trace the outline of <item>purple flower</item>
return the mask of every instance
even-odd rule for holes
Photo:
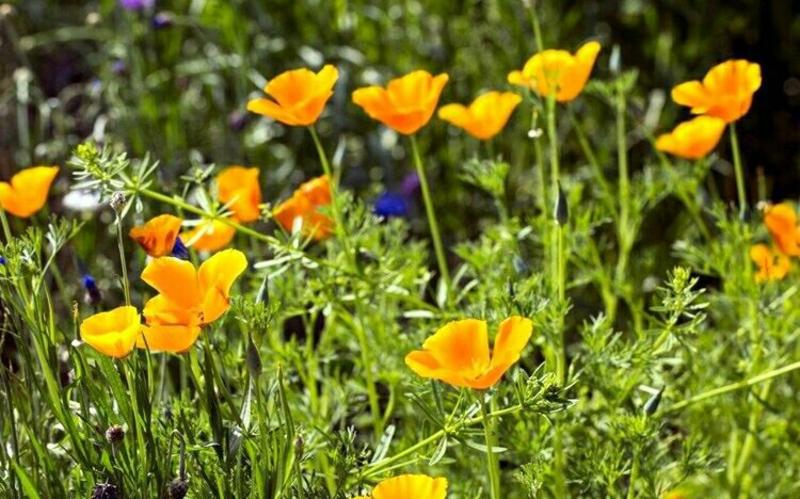
[[[380,195],[375,201],[373,210],[375,214],[385,218],[394,217],[403,217],[407,215],[409,210],[407,201],[404,195],[387,191]]]
[[[119,0],[119,5],[123,8],[130,11],[137,11],[149,9],[153,7],[155,3],[155,0]]]
[[[169,27],[173,25],[173,18],[171,13],[164,11],[156,13],[152,20],[152,24],[153,28],[158,29],[164,29]]]
[[[420,185],[420,181],[418,176],[416,173],[412,173],[405,176],[401,182],[400,191],[404,196],[409,197],[418,189]]]
[[[101,303],[102,299],[102,295],[98,287],[97,287],[95,279],[89,274],[87,273],[82,275],[81,280],[86,292],[85,297],[86,302],[92,305],[97,305]]]

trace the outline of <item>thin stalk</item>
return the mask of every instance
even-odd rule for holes
[[[337,236],[342,242],[347,251],[349,247],[349,241],[346,228],[342,222],[342,217],[339,204],[338,195],[338,178],[334,176],[332,169],[315,127],[311,124],[308,128],[313,139],[324,173],[330,179],[331,201],[333,215],[336,227]]]
[[[625,125],[626,105],[625,96],[621,88],[618,88],[615,101],[616,115],[616,131],[618,166],[618,196],[620,204],[619,209],[619,215],[617,231],[618,235],[619,253],[615,270],[615,283],[619,290],[623,286],[626,276],[629,256],[633,243],[633,235],[630,229],[629,219],[630,201],[630,185],[628,165],[626,131]],[[612,323],[616,315],[616,308],[611,310],[611,317]]]
[[[487,471],[490,483],[490,497],[493,499],[498,499],[501,497],[500,492],[500,484],[499,467],[498,462],[493,450],[493,436],[492,423],[484,396],[481,392],[478,396],[484,431],[485,442],[487,457]]]
[[[635,483],[638,477],[639,469],[639,459],[635,450],[632,459],[632,463],[627,494],[627,499],[635,499]]]
[[[546,171],[544,161],[544,155],[539,137],[532,138],[534,145],[534,154],[536,166],[536,184],[537,205],[541,214],[547,213],[548,202],[547,199],[546,176]],[[531,130],[539,130],[537,106],[534,105],[531,112]]]
[[[564,305],[566,298],[566,264],[564,238],[565,227],[559,224],[556,229],[557,247],[557,252],[556,256],[557,264],[557,292],[559,304]],[[558,336],[559,342],[558,346],[556,372],[559,386],[565,386],[566,368],[566,364],[565,341],[563,331],[563,315],[559,320],[559,330],[560,334]]]
[[[122,282],[126,305],[130,306],[131,302],[130,290],[127,270],[127,266],[124,247],[122,228],[122,219],[117,211],[116,216],[118,251],[119,252],[122,275]]]
[[[2,224],[2,228],[6,243],[7,245],[11,241],[12,233],[5,212],[4,208],[0,204],[0,221]]]
[[[753,377],[710,390],[706,391],[677,403],[671,406],[664,411],[670,413],[679,411],[691,405],[722,395],[743,389],[772,379],[794,371],[800,369],[800,360],[779,368],[768,371]]]
[[[747,206],[746,194],[744,182],[743,166],[742,164],[738,140],[735,123],[731,123],[729,128],[730,132],[730,137],[734,168],[736,180],[740,217],[744,216]]]
[[[422,162],[415,136],[411,134],[410,139],[413,158],[419,179],[427,216],[440,273],[440,277],[444,282],[447,295],[451,284],[449,272],[440,234],[439,228],[432,201],[428,185],[426,173]]]
[[[524,2],[527,6],[536,44],[536,48],[537,52],[541,52],[544,48],[542,36],[538,14],[536,10],[536,0],[531,0]]]
[[[746,436],[737,460],[735,468],[735,477],[737,481],[737,487],[741,485],[744,474],[755,446],[759,421],[763,412],[763,405],[759,401],[755,401],[755,408],[751,411],[748,422],[747,436]],[[760,400],[766,400],[769,396],[772,384],[772,380],[768,380],[763,386],[758,396]]]

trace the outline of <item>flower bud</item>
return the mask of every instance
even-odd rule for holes
[[[125,206],[126,200],[125,194],[123,192],[117,191],[111,197],[110,201],[110,205],[115,211],[119,213],[121,209]]]
[[[662,396],[664,390],[663,386],[659,391],[650,397],[643,407],[643,411],[646,416],[650,416],[654,414],[657,410],[659,406]]]
[[[91,499],[116,499],[122,497],[121,493],[120,493],[118,488],[114,485],[109,483],[104,483],[100,484],[97,484],[94,488],[91,495]]]
[[[171,499],[183,499],[187,495],[189,488],[189,484],[185,479],[179,478],[174,478],[169,484],[167,488],[168,497]]]
[[[557,223],[562,226],[568,222],[569,217],[569,213],[567,200],[559,182],[558,187],[558,193],[554,209],[554,218]]]
[[[123,427],[119,425],[112,425],[106,430],[105,435],[106,439],[109,443],[113,445],[118,443],[123,440],[125,435],[125,431]]]
[[[294,443],[295,451],[295,459],[299,459],[303,456],[304,450],[304,440],[302,435],[298,434],[295,439]]]

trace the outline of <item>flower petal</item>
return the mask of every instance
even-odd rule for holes
[[[141,279],[160,293],[171,302],[181,307],[190,309],[196,306],[200,301],[200,290],[198,286],[197,274],[191,262],[172,257],[160,257],[150,261],[141,274]]]

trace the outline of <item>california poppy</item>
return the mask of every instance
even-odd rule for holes
[[[441,93],[450,76],[444,73],[434,76],[423,70],[417,70],[390,81],[386,87],[372,86],[356,89],[352,95],[353,102],[361,107],[370,117],[403,134],[409,135],[414,133],[429,122],[437,105]]]
[[[775,205],[768,205],[764,211],[764,222],[774,241],[779,250],[784,254],[790,256],[800,256],[800,228],[798,225],[797,215],[793,206],[789,203],[782,203]]]
[[[568,102],[573,100],[581,93],[587,82],[601,47],[597,41],[590,41],[579,48],[574,55],[564,50],[549,49],[533,55],[525,64],[522,70],[513,71],[507,75],[508,82],[512,84],[530,88],[541,96],[547,97],[555,92],[555,99],[559,102]]]
[[[171,254],[178,238],[182,222],[181,218],[168,214],[162,214],[151,219],[142,225],[134,227],[129,231],[129,236],[137,242],[145,251],[149,255],[153,257],[159,257]]]
[[[705,157],[715,148],[719,141],[726,125],[722,119],[710,116],[699,116],[677,125],[673,131],[659,136],[656,141],[656,148],[660,151],[666,152],[685,159],[697,159]]]
[[[493,386],[512,365],[517,362],[532,333],[532,322],[528,319],[517,316],[513,316],[501,322],[494,346],[494,350],[490,356],[486,321],[469,319],[450,322],[441,328],[424,342],[422,350],[413,351],[406,356],[405,362],[413,371],[422,377],[441,380],[454,386],[478,389],[485,389]]]
[[[518,94],[511,92],[503,92],[491,91],[483,94],[476,98],[468,107],[460,104],[448,104],[439,109],[438,114],[439,118],[461,128],[474,137],[480,140],[488,140],[498,134],[506,124],[511,114],[522,99]]]
[[[213,252],[224,248],[229,244],[235,235],[236,229],[223,221],[218,219],[204,219],[193,228],[181,235],[182,239],[186,245],[200,251],[204,251]]]
[[[58,174],[59,168],[55,166],[35,166],[20,171],[13,176],[9,182],[0,182],[0,204],[5,211],[20,218],[28,218],[40,210],[46,202],[49,190],[53,181]]]
[[[326,103],[333,94],[333,88],[338,78],[338,69],[331,65],[325,65],[319,72],[315,73],[309,69],[303,68],[287,71],[272,79],[264,88],[264,92],[275,100],[264,98],[250,100],[246,106],[249,111],[269,117],[289,126],[308,126],[314,124],[318,119],[323,110]]]
[[[750,257],[759,269],[755,276],[757,282],[780,280],[786,276],[792,266],[788,256],[779,252],[774,251],[765,244],[757,244],[750,247]]]
[[[761,70],[759,64],[740,59],[726,61],[715,66],[708,71],[702,82],[695,80],[682,83],[672,89],[672,99],[678,104],[690,107],[693,114],[705,114],[723,119],[727,123],[734,122],[747,113],[751,105],[753,95],[761,85]]]
[[[295,221],[299,219],[302,223],[301,232],[305,235],[320,240],[327,238],[333,233],[334,221],[327,215],[319,211],[320,207],[328,206],[331,202],[331,194],[329,178],[324,175],[303,183],[290,198],[276,207],[273,212],[273,217],[286,231],[292,231],[295,226]]]
[[[80,326],[80,333],[81,339],[102,354],[116,358],[121,358],[126,356],[132,351],[142,330],[138,310],[132,306],[122,306],[112,310],[95,314],[84,320]]]
[[[240,166],[230,166],[219,173],[216,178],[219,201],[228,206],[233,213],[234,218],[241,222],[251,222],[256,220],[260,217],[261,192],[259,182],[259,168],[247,168]]]
[[[448,483],[446,478],[441,477],[435,478],[425,475],[419,474],[405,474],[384,480],[377,485],[369,496],[359,496],[354,499],[444,499],[447,494]]]
[[[160,293],[145,303],[143,313],[147,326],[143,331],[144,340],[137,343],[140,348],[146,347],[153,351],[182,352],[191,347],[198,337],[201,327],[218,319],[229,307],[230,289],[237,278],[247,267],[246,257],[241,251],[230,249],[216,253],[196,269],[191,262],[171,257],[163,257],[152,260],[142,272],[141,279]]]

